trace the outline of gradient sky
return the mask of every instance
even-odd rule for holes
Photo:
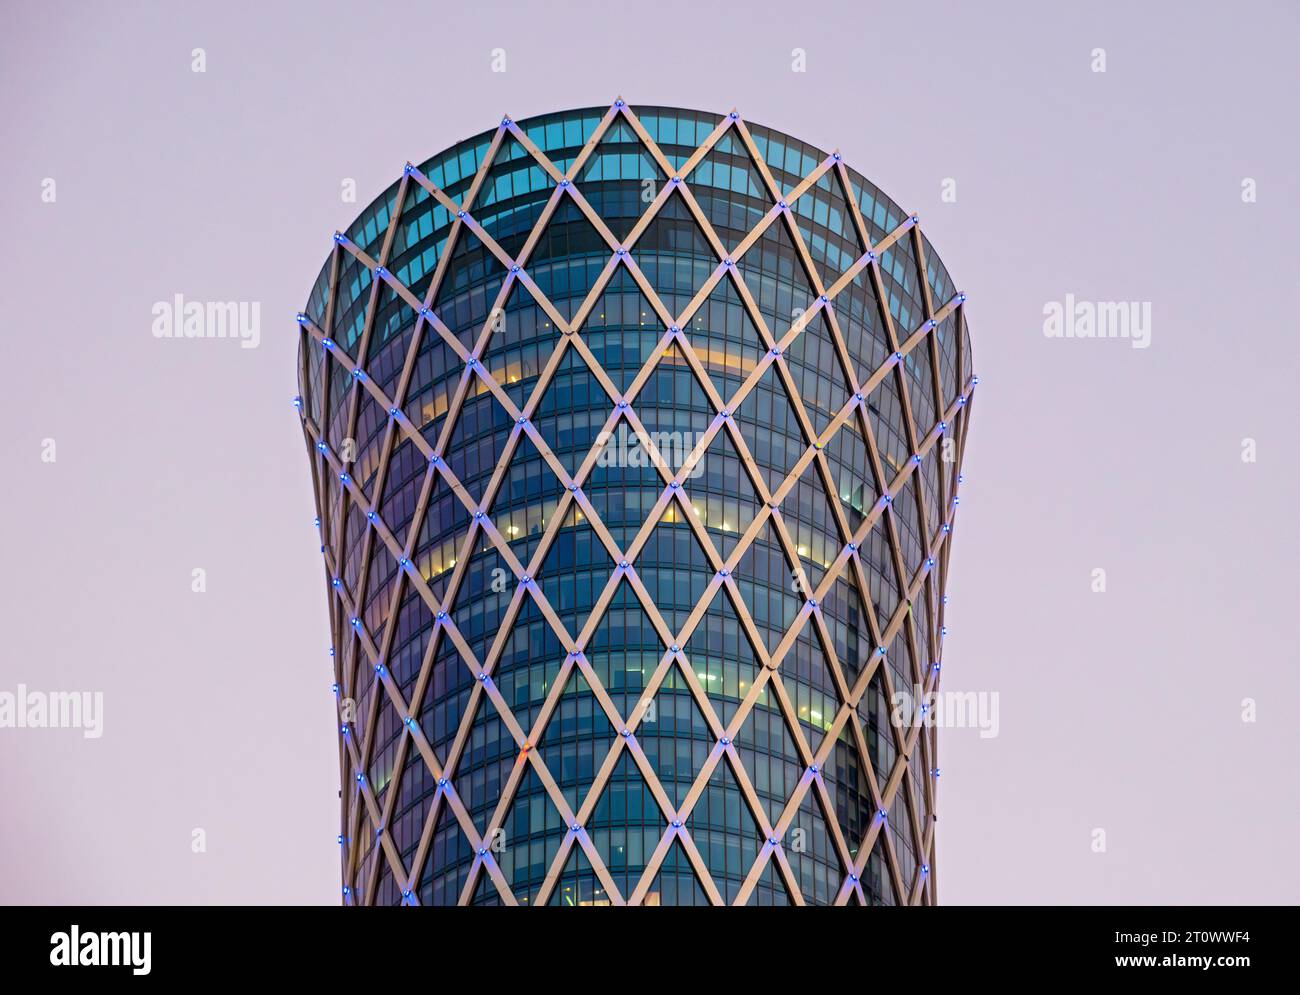
[[[1286,3],[991,3],[497,3],[473,3],[2,4],[0,22],[0,192],[6,383],[0,394],[0,448],[9,477],[0,518],[0,602],[7,608],[0,687],[104,692],[104,734],[0,728],[0,902],[336,903],[338,774],[325,593],[306,458],[295,411],[297,312],[341,227],[413,162],[512,116],[625,100],[739,112],[842,156],[912,211],[968,297],[978,387],[953,554],[943,688],[999,693],[999,736],[954,729],[940,733],[939,896],[944,903],[1227,903],[1300,901],[1300,784],[1295,589],[1300,441],[1290,403],[1299,363],[1292,297],[1300,198],[1295,9]],[[261,345],[153,338],[151,308],[175,296],[261,303]],[[1068,295],[1084,300],[1151,302],[1152,345],[1044,337],[1043,307]],[[506,49],[507,72],[490,72],[491,49]],[[807,50],[807,73],[791,72],[792,48]],[[344,179],[356,180],[358,204],[341,202]],[[207,593],[191,592],[193,568],[206,570]],[[206,50],[206,73],[191,72],[193,48]],[[940,201],[944,178],[956,180],[957,202]],[[1257,182],[1257,203],[1242,203],[1243,179]],[[1242,722],[1242,699],[1256,700],[1257,722]],[[1107,592],[1091,591],[1093,569],[1106,570]],[[193,829],[206,831],[207,852],[191,852]],[[44,178],[56,180],[56,202],[41,202]],[[1092,71],[1094,48],[1106,49],[1106,72]],[[1241,460],[1245,438],[1256,440],[1257,462]]]

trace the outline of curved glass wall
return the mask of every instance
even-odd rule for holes
[[[919,904],[933,902],[934,730],[892,720],[894,694],[933,688],[938,679],[947,553],[971,378],[963,300],[914,220],[859,175],[817,149],[761,126],[695,111],[614,105],[506,123],[413,167],[341,233],[301,315],[300,406],[312,461],[334,627],[344,781],[342,859],[346,902],[392,904]]]

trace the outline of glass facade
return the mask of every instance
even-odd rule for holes
[[[300,411],[311,462],[330,605],[340,733],[343,895],[348,904],[933,904],[936,730],[895,718],[895,694],[933,691],[939,679],[949,544],[972,385],[963,299],[913,218],[836,157],[734,116],[616,104],[503,124],[407,170],[340,234],[300,316]]]

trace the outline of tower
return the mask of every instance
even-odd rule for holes
[[[741,118],[620,102],[511,122],[412,166],[340,234],[300,316],[300,411],[310,457],[327,578],[339,707],[344,901],[359,904],[922,904],[935,902],[936,730],[892,719],[895,695],[937,688],[951,534],[973,384],[963,302],[918,223],[838,157]]]

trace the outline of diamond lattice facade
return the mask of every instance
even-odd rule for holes
[[[741,117],[616,104],[510,122],[412,167],[340,235],[300,317],[300,413],[309,448],[327,578],[339,712],[344,902],[360,904],[927,904],[936,901],[934,834],[937,768],[935,729],[890,720],[894,693],[938,688],[951,531],[973,384],[963,301],[917,223],[841,160]]]

